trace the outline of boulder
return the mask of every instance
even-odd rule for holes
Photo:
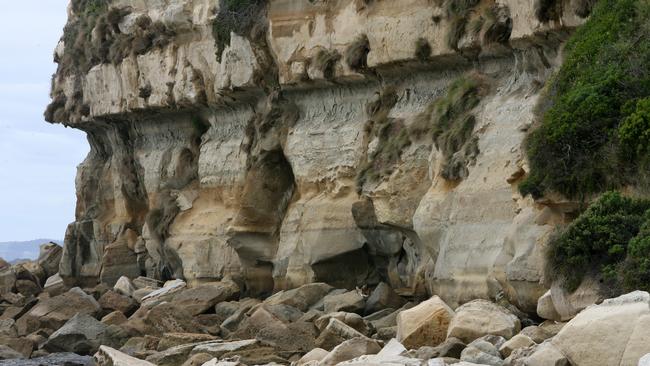
[[[366,336],[335,318],[331,318],[328,324],[316,340],[315,345],[326,350],[332,350],[333,348],[347,340],[360,337],[362,338]]]
[[[159,366],[178,366],[184,363],[188,358],[191,351],[196,347],[204,343],[221,343],[218,341],[207,341],[209,342],[185,344],[173,347],[167,349],[163,351],[153,353],[146,357],[146,360]]]
[[[99,305],[105,310],[105,314],[109,312],[115,311],[119,311],[127,316],[131,315],[138,307],[137,303],[134,299],[130,297],[113,290],[109,290],[100,297],[98,301]]]
[[[379,353],[372,355],[364,355],[354,359],[341,363],[341,365],[370,366],[380,365],[393,366],[421,366],[425,364],[434,365],[433,363],[427,363],[420,359],[403,356],[406,351],[405,347],[395,339],[392,339],[383,347]]]
[[[650,366],[650,353],[642,357],[639,361],[638,366]]]
[[[30,357],[34,349],[34,344],[29,338],[25,337],[19,338],[2,336],[0,339],[0,344],[5,345],[22,354],[26,358]]]
[[[236,356],[235,358],[226,360],[220,361],[216,358],[212,358],[212,359],[202,364],[201,366],[240,366],[243,364],[238,360]],[[274,364],[268,364],[272,366]]]
[[[364,320],[369,321],[369,322],[378,320],[387,316],[395,312],[397,310],[393,308],[384,308],[368,315],[364,316]]]
[[[213,360],[217,360],[210,355],[208,354],[201,353],[190,356],[181,366],[202,366],[207,363]]]
[[[532,346],[536,344],[531,338],[523,334],[517,334],[509,340],[504,343],[499,349],[499,351],[503,357],[508,357],[514,350],[522,348],[526,348]]]
[[[541,296],[538,300],[537,307],[536,311],[539,316],[544,319],[555,320],[560,320],[561,318],[554,306],[550,290],[549,290]]]
[[[465,343],[454,337],[450,337],[443,342],[437,346],[433,347],[427,346],[421,347],[416,350],[409,351],[409,355],[421,359],[430,359],[440,357],[448,357],[460,359],[461,353],[466,347]]]
[[[337,346],[326,356],[319,362],[319,366],[333,366],[345,361],[347,361],[363,355],[367,355],[376,354],[381,351],[381,348],[376,341],[365,337],[359,337],[357,338],[353,338],[346,341]]]
[[[537,307],[537,311],[539,316],[545,319],[560,321],[568,321],[581,311],[590,305],[598,303],[603,300],[601,293],[601,286],[599,282],[590,277],[585,277],[580,286],[574,291],[570,293],[563,288],[559,283],[554,283],[549,290],[538,300]]]
[[[15,287],[16,291],[26,297],[30,297],[38,295],[42,290],[39,284],[31,280],[20,279],[15,281]]]
[[[299,287],[295,289],[285,291],[281,291],[275,294],[264,301],[265,304],[273,305],[274,304],[283,304],[292,306],[304,312],[308,311],[310,307],[317,303],[329,293],[333,289],[330,285],[323,283],[311,283]]]
[[[233,352],[240,352],[249,349],[255,348],[259,346],[259,341],[252,339],[245,340],[226,342],[207,342],[203,344],[199,344],[192,349],[191,354],[205,353],[214,356],[212,357],[220,358],[224,355]]]
[[[143,300],[143,298],[156,291],[156,289],[150,288],[144,288],[140,289],[134,290],[131,296],[132,297],[139,303],[142,304]]]
[[[527,336],[534,342],[539,344],[543,342],[547,339],[552,337],[554,334],[541,327],[537,326],[529,326],[521,330],[519,334]]]
[[[264,327],[257,332],[256,338],[262,345],[266,345],[282,351],[304,353],[309,351],[315,347],[315,341],[317,334],[316,329],[312,323],[302,322],[293,322],[295,323],[285,324],[272,323]]]
[[[133,287],[135,285],[135,289],[150,288],[157,289],[161,288],[164,284],[160,281],[152,278],[140,276],[132,280]]]
[[[231,338],[246,339],[250,339],[255,338],[260,330],[266,327],[275,326],[282,328],[284,326],[284,322],[267,310],[266,306],[262,305],[255,309],[250,316],[244,316],[236,330],[231,336]]]
[[[0,302],[4,302],[17,306],[24,306],[26,303],[27,298],[23,295],[16,293],[9,292],[4,294],[0,296]]]
[[[0,344],[0,360],[17,359],[21,359],[25,358],[25,356],[19,352],[13,349],[6,345]]]
[[[134,291],[136,290],[136,289],[129,278],[125,276],[121,276],[116,282],[113,288],[115,291],[123,295],[128,296],[132,296]]]
[[[616,298],[605,300],[601,305],[593,305],[582,311],[562,328],[560,332],[553,338],[552,343],[573,365],[578,366],[588,365],[635,366],[641,357],[650,352],[650,297],[649,293],[641,291],[636,291]]]
[[[76,287],[60,295],[40,301],[32,308],[18,319],[16,326],[19,334],[27,334],[42,328],[58,329],[74,316],[77,314],[85,314],[93,317],[100,313],[101,308],[97,301],[91,296],[87,294],[77,287]]]
[[[322,316],[315,320],[314,324],[320,332],[329,324],[330,319],[334,318],[353,328],[363,334],[368,336],[369,330],[369,324],[359,315],[355,313],[339,312],[334,312]]]
[[[328,295],[323,299],[324,309],[325,313],[337,312],[340,311],[357,313],[361,313],[364,311],[365,303],[365,298],[359,290],[353,290],[340,294]]]
[[[51,296],[57,296],[65,292],[67,288],[63,280],[60,275],[57,273],[47,278],[44,285],[43,290]]]
[[[29,261],[16,264],[13,268],[17,280],[27,280],[36,283],[40,287],[44,283],[48,276],[46,274],[44,270],[37,262],[32,261]]]
[[[379,319],[370,321],[371,325],[376,329],[380,329],[381,328],[397,326],[397,317],[399,313],[405,310],[406,309],[399,309]]]
[[[231,281],[221,281],[223,282],[206,283],[191,289],[184,290],[174,296],[172,302],[184,308],[193,315],[197,315],[205,312],[209,309],[213,307],[218,303],[235,299],[239,296],[239,286]]]
[[[144,337],[133,337],[128,340],[122,347],[120,347],[119,351],[131,356],[139,358],[145,358],[156,350],[159,342],[159,338],[151,336],[146,336]]]
[[[177,346],[185,344],[198,343],[208,341],[212,341],[217,339],[216,337],[208,334],[194,333],[164,333],[158,343],[157,350],[162,351]]]
[[[97,365],[98,366],[156,366],[149,362],[132,357],[119,351],[107,346],[100,346],[98,351],[94,354],[94,359]]]
[[[38,258],[37,262],[43,269],[46,275],[46,277],[50,277],[58,273],[59,269],[59,265],[63,253],[63,249],[60,245],[50,242],[40,245]]]
[[[567,323],[565,322],[558,322],[550,320],[546,320],[539,325],[539,328],[545,331],[553,336],[557,335],[561,330]]]
[[[482,365],[501,366],[505,365],[496,346],[488,341],[480,339],[477,339],[471,343],[462,351],[460,359],[463,361]]]
[[[215,335],[220,335],[221,331],[220,326],[224,319],[216,314],[200,314],[193,317],[194,321],[199,324],[204,328],[207,333]]]
[[[322,348],[314,348],[303,356],[296,362],[296,366],[302,366],[307,364],[316,363],[320,362],[323,359],[330,353]]]
[[[286,323],[295,322],[299,320],[304,314],[303,312],[296,308],[288,305],[283,304],[279,304],[269,305],[265,304],[264,307],[271,313],[275,316],[282,321]]]
[[[92,357],[88,356],[82,356],[72,353],[58,353],[42,356],[38,356],[29,360],[21,359],[3,361],[0,365],[5,366],[96,366]],[[0,346],[1,349],[4,346]]]
[[[187,284],[183,280],[177,279],[178,280],[167,281],[163,287],[159,289],[153,291],[142,297],[141,302],[143,306],[151,307],[161,303],[165,301],[170,301],[179,293],[186,288]]]
[[[0,319],[0,337],[16,337],[17,333],[14,324],[15,324],[15,320],[11,318],[7,318],[9,319]]]
[[[395,327],[389,327],[381,328],[376,330],[376,337],[372,337],[380,340],[387,341],[388,341],[393,338],[397,338],[397,326],[393,326]]]
[[[570,366],[570,363],[558,348],[554,346],[552,342],[548,341],[541,344],[534,349],[532,354],[525,359],[524,364],[526,366]]]
[[[463,305],[456,309],[456,314],[450,322],[447,335],[450,337],[455,337],[465,342],[470,342],[487,334],[498,335],[508,339],[512,337],[519,332],[521,327],[519,319],[506,309],[487,300],[474,300]]]
[[[451,320],[454,316],[454,311],[443,301],[437,296],[433,296],[432,298],[410,309],[400,312],[397,316],[397,338],[406,348],[418,348],[424,346],[436,346],[445,340],[447,336],[447,330]]]
[[[51,335],[45,345],[45,349],[51,352],[71,352],[84,355],[89,355],[94,354],[103,342],[103,336],[108,326],[85,314],[77,314]]]
[[[119,325],[124,323],[128,320],[127,318],[121,311],[115,310],[102,318],[100,321],[106,325]]]
[[[194,321],[190,313],[170,303],[164,302],[149,309],[141,308],[125,323],[122,326],[133,334],[160,336],[165,333],[169,333],[173,332],[180,333],[190,333],[205,332],[204,328]]]
[[[16,280],[16,276],[13,270],[9,265],[5,267],[0,269],[0,295],[11,292],[14,288]]]
[[[392,308],[396,309],[402,307],[406,302],[406,300],[398,295],[388,284],[381,282],[376,287],[366,301],[365,309],[365,313],[369,314],[388,308]]]

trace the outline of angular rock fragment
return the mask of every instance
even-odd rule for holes
[[[454,311],[438,297],[435,296],[430,299],[410,309],[400,312],[397,316],[397,338],[406,348],[418,348],[424,346],[435,346],[444,341],[447,336],[447,329],[454,315]]]

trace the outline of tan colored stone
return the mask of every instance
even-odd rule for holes
[[[650,293],[637,291],[616,298],[605,300],[602,304],[591,306],[581,312],[562,328],[560,332],[553,338],[552,343],[572,364],[577,366],[590,365],[635,366],[640,358],[650,351],[650,345],[647,341],[650,337]]]
[[[410,309],[400,312],[397,316],[397,339],[406,347],[412,349],[418,348],[424,346],[436,346],[444,341],[447,337],[447,330],[450,322],[454,316],[455,312],[436,295],[431,298]]]
[[[455,337],[465,342],[470,342],[485,335],[494,335],[501,336],[507,339],[511,338],[520,331],[520,322],[517,317],[504,308],[491,302],[484,300],[475,300],[463,305],[456,309],[456,313],[449,325],[447,337]]]

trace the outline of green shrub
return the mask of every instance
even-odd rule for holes
[[[636,237],[629,241],[627,258],[620,268],[620,275],[622,284],[624,291],[641,290],[650,291],[650,209],[645,213],[645,221]]]
[[[644,156],[650,152],[650,96],[640,100],[636,104],[636,108],[633,113],[624,119],[618,129],[618,133],[619,139],[622,145],[632,157]]]
[[[621,159],[621,151],[629,150],[619,142],[617,131],[622,122],[634,111],[625,107],[627,101],[641,99],[650,95],[650,42],[646,42],[650,34],[650,3],[643,0],[602,0],[597,3],[589,20],[571,37],[566,47],[566,60],[556,76],[551,81],[543,104],[547,105],[538,128],[534,129],[527,138],[526,147],[531,169],[530,174],[520,186],[521,194],[531,194],[536,198],[550,191],[560,192],[569,198],[581,198],[626,184],[635,183],[635,176],[629,172],[639,162],[629,159]],[[631,126],[638,118],[634,118],[626,125]]]
[[[639,234],[641,228],[650,213],[650,201],[625,197],[617,192],[608,192],[594,203],[562,232],[554,237],[551,241],[547,255],[548,263],[547,274],[553,280],[560,280],[564,282],[564,287],[571,291],[577,288],[586,274],[600,274],[615,283],[620,282],[618,278],[618,267],[627,257],[636,260],[640,258],[646,263],[645,257],[631,258],[633,253],[635,255],[647,250],[647,242],[641,238],[628,248],[628,243]]]

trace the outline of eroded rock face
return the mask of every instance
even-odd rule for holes
[[[437,295],[453,308],[474,298],[495,298],[499,293],[524,311],[534,311],[542,293],[542,249],[554,224],[563,222],[563,206],[536,203],[519,195],[514,187],[528,169],[521,148],[542,85],[557,66],[557,52],[570,28],[582,22],[569,11],[554,22],[537,20],[533,4],[511,1],[499,1],[494,29],[465,30],[456,40],[448,40],[453,20],[442,7],[428,0],[354,1],[271,0],[255,14],[257,26],[231,33],[215,20],[222,19],[217,1],[167,0],[153,3],[131,0],[112,0],[107,7],[129,8],[109,29],[114,39],[129,40],[156,27],[161,31],[155,44],[121,51],[119,59],[69,67],[75,47],[61,42],[54,57],[61,63],[53,82],[53,102],[46,114],[49,120],[86,131],[92,149],[77,171],[77,218],[68,228],[59,273],[68,285],[116,284],[121,275],[133,278],[143,275],[160,280],[183,279],[191,286],[231,278],[245,295],[264,295],[314,282],[350,289],[384,283],[400,294]],[[430,103],[447,95],[453,81],[470,73],[483,79],[479,102],[466,111],[473,122],[462,151],[448,151],[416,127],[431,116]],[[491,8],[491,2],[479,0],[468,22]],[[72,26],[86,13],[72,7],[69,21]],[[390,294],[377,302],[399,307]],[[313,305],[305,296],[299,308]],[[376,310],[374,297],[366,311]]]

